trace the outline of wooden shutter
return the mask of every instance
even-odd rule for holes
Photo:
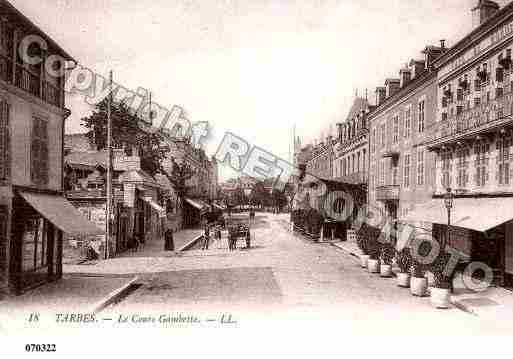
[[[33,118],[33,127],[31,145],[31,178],[34,183],[39,184],[48,184],[48,143],[47,122],[38,118]]]
[[[10,170],[11,166],[10,161],[11,154],[10,141],[10,106],[6,101],[1,101],[0,104],[0,181],[7,180],[10,178]]]
[[[7,268],[8,259],[6,258],[7,254],[7,233],[8,215],[8,211],[7,206],[0,206],[0,284],[4,280],[3,276],[5,275]]]

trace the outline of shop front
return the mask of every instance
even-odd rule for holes
[[[17,294],[44,283],[56,280],[62,277],[63,233],[73,235],[84,234],[97,235],[105,232],[86,219],[63,197],[57,193],[43,192],[36,192],[25,190],[16,190],[12,202],[12,216],[9,269],[9,287],[11,292]]]
[[[468,197],[466,198],[455,198],[450,212],[450,226],[448,226],[448,212],[443,199],[434,199],[417,207],[402,220],[409,223],[419,221],[432,223],[432,237],[439,242],[444,242],[449,247],[460,254],[460,262],[465,263],[473,261],[486,263],[493,271],[495,285],[513,287],[513,197]]]

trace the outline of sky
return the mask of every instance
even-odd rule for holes
[[[206,145],[207,154],[214,155],[225,133],[229,131],[283,159],[290,160],[293,131],[306,143],[318,140],[336,129],[336,123],[344,120],[357,90],[362,96],[368,88],[369,99],[374,99],[375,86],[382,86],[386,78],[398,76],[399,69],[412,58],[422,58],[421,51],[428,44],[438,45],[440,39],[446,39],[446,45],[451,46],[471,30],[471,8],[477,4],[477,0],[357,0],[132,0],[9,0],[21,11],[53,38],[82,65],[106,76],[109,70],[114,71],[114,81],[134,90],[141,86],[151,91],[154,101],[170,109],[173,105],[182,105],[191,121],[208,121],[212,128],[212,138]],[[73,112],[66,125],[66,133],[84,132],[79,120],[92,110],[79,95],[67,97],[67,106]],[[227,178],[235,174],[223,167],[220,178]],[[501,7],[509,1],[499,1]]]

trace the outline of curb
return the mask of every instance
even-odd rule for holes
[[[356,253],[343,247],[344,246],[338,246],[337,243],[330,243],[332,246],[337,248],[341,250],[354,257],[359,259],[360,257],[361,256]]]
[[[123,295],[127,290],[139,280],[138,275],[121,287],[111,292],[103,298],[96,302],[92,307],[90,312],[95,314],[101,311],[111,304],[117,299]]]
[[[464,304],[463,304],[457,300],[451,298],[450,301],[453,306],[458,309],[462,311],[471,315],[478,316],[476,312],[470,307]]]
[[[197,236],[190,241],[188,242],[179,249],[178,248],[177,252],[182,252],[188,249],[204,235],[201,234]]]

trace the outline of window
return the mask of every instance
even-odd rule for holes
[[[373,131],[372,148],[372,153],[375,153],[376,151],[376,144],[377,138],[376,134],[376,130],[374,127]]]
[[[393,143],[398,143],[399,131],[399,118],[396,114],[393,119]]]
[[[424,151],[423,149],[419,149],[417,153],[417,185],[421,186],[424,185]]]
[[[8,263],[6,255],[7,245],[7,234],[8,214],[8,210],[7,206],[0,206],[0,273],[5,273],[7,268],[7,263]]]
[[[385,135],[386,137],[386,129],[385,124],[382,124],[381,127],[381,145],[384,146],[385,146],[386,139]]]
[[[418,104],[418,132],[420,133],[424,132],[425,128],[425,100],[421,100]]]
[[[475,183],[477,187],[481,187],[485,186],[487,181],[489,177],[488,172],[488,162],[489,144],[482,142],[478,142],[475,146],[474,151],[475,149],[475,166],[476,170],[475,177]]]
[[[474,105],[475,107],[480,106],[481,100],[479,97],[475,97],[477,98],[474,98]]]
[[[385,180],[386,176],[385,171],[385,163],[384,159],[381,159],[380,162],[380,183],[383,187],[385,184]]]
[[[451,186],[451,182],[452,160],[452,152],[446,151],[442,153],[441,152],[442,168],[442,186],[443,188],[447,188]]]
[[[32,181],[36,184],[48,184],[48,141],[47,122],[39,118],[35,117],[33,119],[32,139],[31,148],[31,175]]]
[[[411,107],[408,107],[405,111],[404,130],[404,137],[406,138],[410,137],[411,129]]]
[[[0,101],[0,183],[9,179],[10,177],[10,136],[10,105],[4,101]]]
[[[465,188],[468,183],[468,162],[467,160],[469,156],[469,149],[465,147],[460,148],[456,151],[457,161],[457,167],[458,171],[457,176],[457,182],[458,188]]]
[[[512,138],[502,138],[497,141],[498,156],[497,160],[498,166],[498,170],[497,177],[499,185],[509,185],[510,164],[509,163],[511,157],[510,153],[510,149],[512,144]]]
[[[407,188],[410,186],[410,154],[406,154],[404,157],[404,169],[403,176],[404,174],[403,181],[403,185],[406,189]]]
[[[35,271],[46,266],[47,266],[47,250],[46,221],[41,217],[37,218],[27,219],[22,238],[22,269],[24,272],[31,271]]]

